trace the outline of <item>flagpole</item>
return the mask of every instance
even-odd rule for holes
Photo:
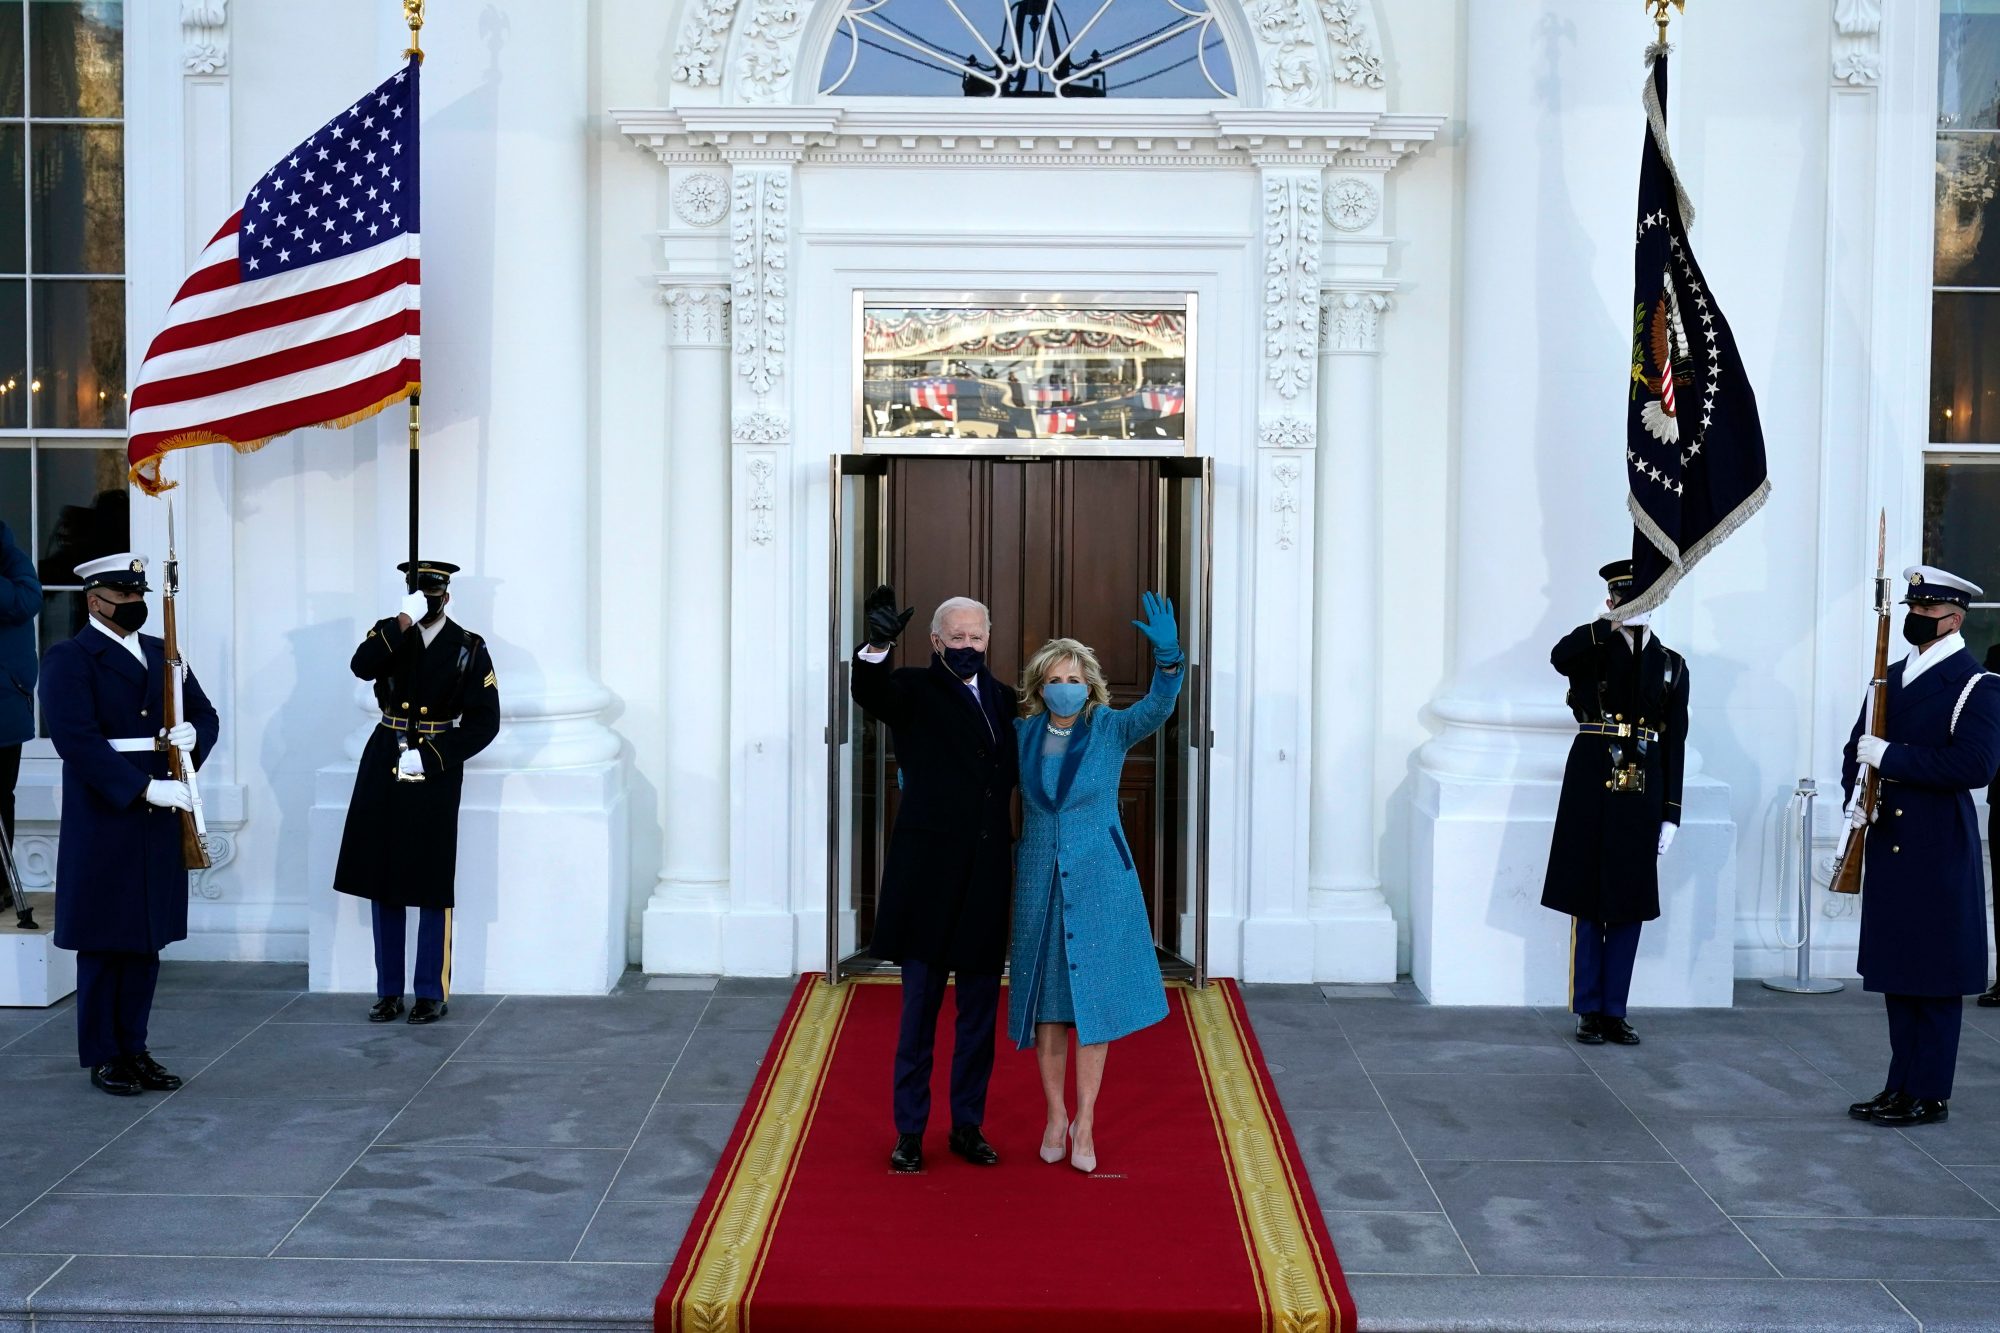
[[[420,455],[420,390],[411,394],[408,400],[408,558],[406,591],[414,592],[418,587],[419,567]],[[422,64],[424,56],[420,41],[420,32],[423,25],[425,0],[401,0],[411,42],[404,55]]]
[[[1653,11],[1653,18],[1657,25],[1658,33],[1658,44],[1664,48],[1667,43],[1669,22],[1675,10],[1684,14],[1686,0],[1643,0],[1645,6]]]

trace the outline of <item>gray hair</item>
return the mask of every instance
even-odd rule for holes
[[[984,604],[970,598],[959,596],[949,598],[939,604],[935,611],[931,622],[930,631],[934,635],[941,634],[944,621],[947,615],[954,611],[967,610],[977,611],[981,616],[990,634],[991,619],[989,610]]]

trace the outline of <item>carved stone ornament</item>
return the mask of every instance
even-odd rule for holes
[[[722,54],[739,0],[693,0],[684,18],[675,51],[674,80],[694,86],[718,86],[721,81]]]
[[[750,459],[748,466],[750,485],[747,502],[749,539],[755,546],[769,546],[775,538],[775,499],[773,486],[774,464],[769,457],[760,455]]]
[[[1326,190],[1325,212],[1328,221],[1341,231],[1356,232],[1369,227],[1380,214],[1381,198],[1375,186],[1363,178],[1348,176],[1335,179]]]
[[[743,100],[755,103],[776,103],[786,99],[797,56],[800,36],[808,7],[807,0],[751,0],[754,6],[745,29],[741,52],[736,63],[736,75],[741,84]]]
[[[1835,22],[1838,32],[1844,35],[1876,35],[1880,33],[1883,21],[1881,0],[1835,0]]]
[[[729,295],[725,288],[713,285],[699,286],[674,286],[663,289],[662,298],[670,313],[670,343],[675,346],[727,345],[729,341]]]
[[[1294,414],[1266,418],[1259,425],[1259,443],[1262,448],[1283,449],[1308,449],[1314,447],[1316,436],[1314,422]]]
[[[25,819],[17,829],[17,834],[12,848],[23,889],[30,893],[51,891],[54,885],[57,859],[57,838],[54,834],[44,835],[27,833]]]
[[[1245,10],[1261,46],[1272,51],[1265,64],[1265,88],[1269,99],[1273,104],[1307,105],[1320,99],[1320,62],[1302,0],[1258,0]]]
[[[1377,353],[1380,349],[1380,320],[1391,304],[1389,296],[1382,292],[1329,290],[1321,295],[1321,333],[1325,349],[1332,352]]]
[[[694,227],[708,227],[718,223],[727,211],[728,187],[723,177],[713,172],[697,172],[684,177],[673,190],[672,203],[676,215],[685,223]]]
[[[206,832],[203,840],[211,864],[206,868],[190,872],[190,896],[207,901],[216,901],[222,897],[221,887],[215,880],[216,875],[233,861],[236,851],[235,839],[226,833],[211,829]]]
[[[790,437],[788,420],[782,413],[760,408],[737,416],[732,423],[732,438],[735,443],[773,445],[786,443]]]
[[[786,349],[789,173],[782,169],[746,169],[736,172],[733,188],[731,239],[734,334],[737,371],[759,397],[769,394],[782,375]]]
[[[1881,37],[1883,17],[1881,0],[1834,0],[1834,33],[1832,45],[1832,77],[1835,82],[1858,88],[1879,85],[1882,70]]]
[[[1264,349],[1265,377],[1283,399],[1290,401],[1312,387],[1318,347],[1318,311],[1322,200],[1318,174],[1269,175],[1264,183]]]
[[[1298,482],[1301,475],[1301,465],[1294,457],[1282,456],[1272,465],[1272,477],[1276,487],[1271,507],[1276,516],[1276,545],[1281,550],[1290,550],[1295,546],[1300,502]]]
[[[1361,17],[1362,0],[1319,0],[1319,8],[1326,28],[1333,59],[1333,76],[1336,81],[1370,89],[1383,89],[1386,81],[1381,57],[1374,37]]]
[[[188,74],[211,75],[223,73],[227,64],[226,11],[227,0],[183,0],[180,7],[184,69]]]

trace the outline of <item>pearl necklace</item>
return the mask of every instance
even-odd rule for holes
[[[1051,721],[1046,728],[1049,735],[1059,737],[1068,737],[1074,729],[1074,723],[1069,727],[1057,727]]]

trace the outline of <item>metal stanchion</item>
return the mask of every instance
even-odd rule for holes
[[[1802,777],[1793,795],[1793,806],[1800,811],[1797,832],[1798,909],[1801,931],[1795,976],[1763,979],[1762,986],[1776,991],[1799,994],[1828,994],[1844,991],[1844,982],[1837,979],[1812,977],[1810,971],[1813,874],[1812,867],[1814,808],[1817,792],[1815,780]]]

